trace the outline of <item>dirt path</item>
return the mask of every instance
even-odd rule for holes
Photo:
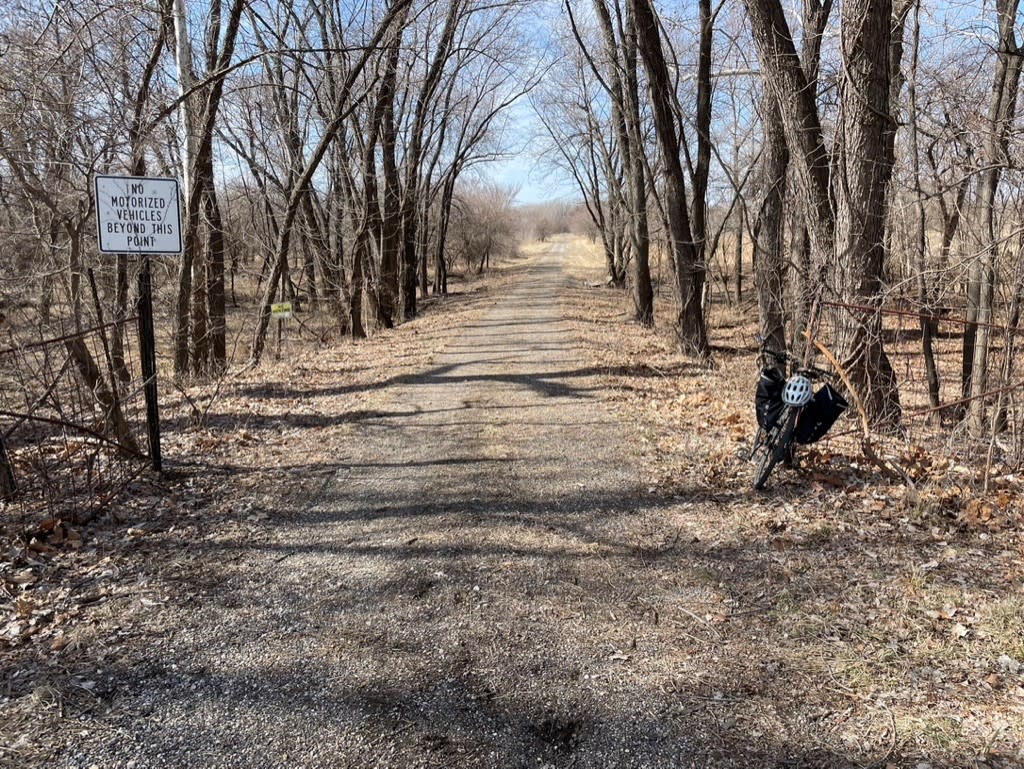
[[[262,535],[219,540],[225,575],[200,603],[176,608],[178,631],[157,641],[163,662],[138,673],[125,691],[112,693],[113,709],[67,751],[60,766],[395,766],[664,766],[699,754],[694,721],[665,720],[666,698],[637,679],[637,662],[657,651],[641,648],[637,627],[658,620],[641,598],[657,578],[640,545],[646,517],[628,433],[590,393],[595,373],[582,368],[561,319],[562,244],[532,265],[490,311],[461,333],[422,375],[396,382],[347,431],[343,451],[310,470],[309,493],[292,500],[293,508],[272,510]],[[307,431],[312,451],[319,433]]]
[[[767,494],[755,494],[735,449],[749,439],[752,362],[741,317],[714,371],[679,356],[671,338],[630,324],[621,293],[591,289],[602,262],[582,240],[566,238],[541,251],[532,247],[485,279],[459,281],[457,293],[413,322],[368,343],[286,347],[283,362],[208,388],[204,420],[194,422],[184,402],[169,417],[170,478],[142,480],[109,518],[38,558],[12,540],[7,555],[30,590],[12,589],[0,652],[0,769],[411,767],[677,767],[825,769],[908,767],[1008,769],[1024,766],[1021,541],[1015,530],[973,526],[870,478],[840,441],[808,453],[807,465],[777,473]]]
[[[612,415],[607,370],[594,367],[593,343],[573,342],[570,298],[582,295],[566,276],[579,254],[558,242],[523,263],[485,311],[475,310],[422,371],[407,373],[275,383],[239,396],[255,415],[247,431],[221,425],[251,464],[226,480],[235,499],[225,520],[175,508],[169,529],[131,535],[155,548],[152,566],[104,603],[92,646],[46,660],[59,687],[42,686],[18,700],[24,720],[7,734],[45,722],[49,737],[23,737],[0,755],[0,765],[24,767],[29,746],[49,744],[46,768],[253,767],[777,767],[917,766],[916,724],[938,706],[954,713],[959,690],[931,688],[928,701],[891,644],[914,642],[904,618],[885,603],[903,601],[900,580],[948,546],[926,532],[895,536],[891,527],[853,532],[840,493],[829,502],[830,520],[804,482],[768,496],[751,495],[747,468],[708,458],[732,455],[737,419],[712,419],[690,404],[694,424],[673,437],[684,452],[673,492],[646,487],[644,430]],[[717,374],[682,368],[671,376],[689,382],[685,397],[699,404],[730,385]],[[629,375],[640,393],[644,376],[665,388],[666,373],[645,364]],[[931,644],[941,629],[913,629]],[[890,697],[902,702],[898,729]]]

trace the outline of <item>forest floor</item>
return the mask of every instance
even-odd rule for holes
[[[979,502],[945,475],[928,484],[923,469],[943,462],[919,447],[892,449],[922,477],[915,489],[884,479],[845,432],[803,453],[800,467],[778,469],[765,493],[750,490],[752,468],[740,455],[752,436],[752,392],[757,373],[751,327],[730,309],[715,310],[716,367],[703,367],[677,353],[671,335],[631,324],[627,296],[601,286],[602,267],[589,244],[567,236],[530,248],[486,277],[467,279],[451,297],[427,303],[421,318],[367,341],[322,348],[290,339],[280,360],[165,405],[165,478],[139,480],[101,522],[56,538],[28,553],[8,520],[1,573],[7,590],[0,627],[0,767],[274,767],[1024,767],[1024,546],[1017,493],[1009,475]]]

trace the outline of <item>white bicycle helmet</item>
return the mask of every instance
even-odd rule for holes
[[[802,375],[797,374],[790,377],[785,384],[782,395],[783,402],[788,405],[797,408],[805,406],[811,399],[812,395],[811,381]]]

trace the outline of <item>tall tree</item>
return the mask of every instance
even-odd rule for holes
[[[841,19],[844,41],[843,68],[839,83],[840,114],[834,149],[836,224],[837,294],[847,303],[881,309],[885,247],[886,198],[894,159],[885,148],[892,121],[889,105],[892,70],[888,61],[892,28],[892,0],[861,0],[842,4]],[[837,350],[874,419],[896,424],[901,412],[895,375],[883,345],[881,312],[839,309],[833,314]]]
[[[213,143],[225,82],[233,57],[245,0],[232,0],[221,38],[221,8],[218,0],[210,10],[208,35],[210,41],[208,55],[209,72],[202,89],[193,90],[192,53],[183,0],[175,0],[172,19],[185,135],[185,197],[183,253],[179,266],[174,338],[174,373],[177,377],[221,367],[225,364],[223,285],[223,244],[219,234],[219,217],[213,175]],[[196,259],[201,247],[200,232],[204,210],[210,220],[212,236],[209,258],[202,262],[203,271],[195,271]],[[214,347],[209,347],[206,337],[209,319],[207,280],[214,285],[214,329],[220,338]],[[220,358],[211,361],[207,354],[213,348]],[[196,286],[200,288],[198,306],[194,306]],[[208,275],[206,265],[212,262]]]
[[[324,128],[320,139],[309,155],[286,205],[273,255],[272,267],[261,302],[259,315],[250,350],[250,358],[254,363],[260,360],[265,347],[266,335],[276,291],[289,253],[293,228],[306,189],[332,144],[336,141],[347,119],[361,101],[351,99],[351,90],[363,72],[371,57],[378,53],[381,42],[391,30],[396,21],[404,15],[413,0],[391,0],[386,11],[376,24],[372,33],[363,45],[353,46],[357,53],[337,91],[334,113],[330,121]]]
[[[998,33],[995,69],[988,110],[982,153],[983,169],[976,208],[978,239],[981,255],[972,266],[968,294],[968,316],[972,323],[966,331],[964,343],[964,380],[969,383],[969,394],[972,399],[969,411],[971,425],[974,433],[981,433],[985,426],[986,405],[982,397],[987,388],[989,352],[998,257],[1001,238],[996,226],[997,194],[1003,170],[1009,165],[1008,148],[1010,131],[1015,120],[1023,55],[1016,35],[1017,13],[1020,0],[997,0],[995,9]]]
[[[851,0],[842,7],[842,68],[839,80],[839,112],[831,157],[826,149],[815,97],[794,45],[780,0],[744,0],[763,74],[764,86],[775,95],[804,207],[817,278],[845,303],[860,307],[879,308],[881,303],[886,191],[892,168],[891,159],[878,155],[890,123],[889,103],[891,74],[888,61],[892,11],[891,0]],[[831,313],[835,348],[872,421],[895,425],[901,413],[895,377],[883,344],[879,311],[837,308]]]
[[[673,107],[677,102],[670,72],[663,49],[658,19],[651,0],[630,0],[636,23],[636,36],[647,74],[656,131],[665,173],[667,215],[670,229],[670,240],[680,301],[677,331],[685,351],[702,359],[711,357],[703,311],[704,259],[691,224],[686,188],[686,179],[681,159],[682,149]],[[710,112],[710,1],[701,0],[702,45],[698,70],[698,117],[699,151],[698,166],[700,173],[695,181],[694,197],[695,223],[701,230],[700,243],[704,240],[704,215],[708,165],[710,160],[709,134]]]
[[[427,71],[416,96],[405,159],[405,186],[402,192],[401,210],[402,238],[403,247],[400,265],[399,294],[399,310],[402,320],[407,320],[416,315],[417,272],[420,229],[420,206],[422,165],[424,153],[424,134],[429,109],[439,86],[444,69],[450,58],[452,46],[461,17],[468,11],[465,0],[449,0],[440,35]]]
[[[586,211],[601,238],[608,278],[611,285],[621,287],[625,285],[627,223],[623,214],[624,208],[621,167],[614,132],[610,128],[607,118],[607,99],[596,84],[579,48],[573,42],[570,49],[563,52],[553,69],[549,69],[542,95],[533,100],[534,108],[550,139],[549,161],[566,170],[573,178],[579,190]]]
[[[759,164],[760,176],[758,186],[760,198],[753,223],[755,284],[758,298],[760,335],[768,347],[775,350],[786,350],[785,263],[783,252],[787,169],[789,164],[789,153],[786,145],[783,124],[777,101],[768,89],[763,89],[761,101],[761,119],[763,130],[762,150]]]
[[[577,40],[598,80],[604,88],[610,100],[613,125],[625,175],[631,251],[633,266],[633,294],[636,318],[642,325],[650,327],[654,324],[653,290],[650,271],[650,233],[647,210],[648,177],[643,130],[641,124],[637,41],[631,6],[627,6],[625,20],[618,2],[614,2],[615,18],[605,0],[592,0],[603,41],[603,60],[607,66],[601,66],[578,29],[569,0],[565,0],[565,6]]]

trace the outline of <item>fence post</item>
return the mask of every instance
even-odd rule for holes
[[[6,446],[2,434],[0,434],[0,499],[6,500],[12,498],[17,491],[17,484],[13,469],[8,456]]]
[[[157,380],[155,352],[155,337],[152,304],[152,286],[149,256],[142,254],[138,283],[138,313],[141,367],[144,380],[144,387],[150,454],[153,469],[159,473],[162,469],[160,445],[160,434]]]

